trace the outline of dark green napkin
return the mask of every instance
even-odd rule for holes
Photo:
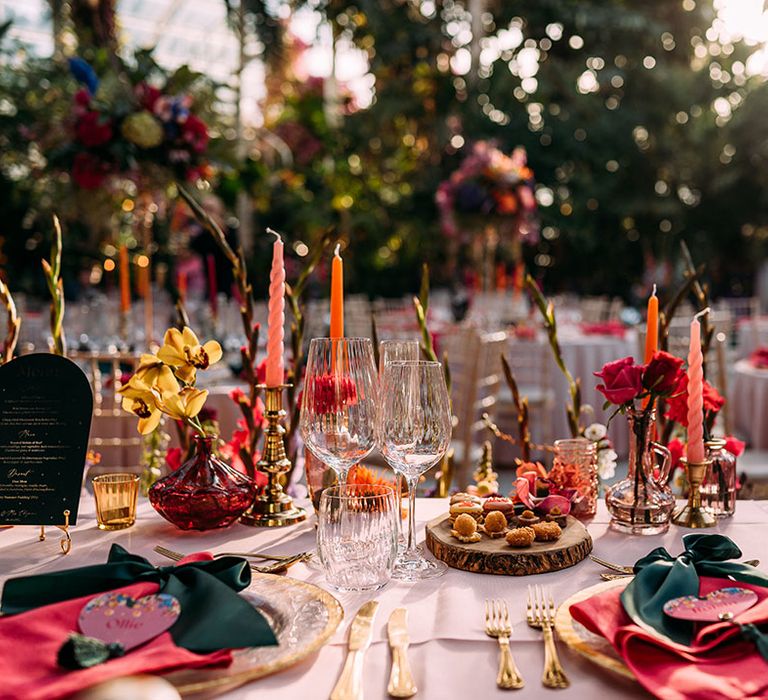
[[[239,557],[226,557],[174,566],[155,567],[143,557],[131,554],[119,545],[113,544],[106,564],[83,567],[33,576],[9,579],[4,586],[0,607],[5,614],[15,614],[46,605],[121,588],[134,583],[150,581],[160,583],[159,592],[176,596],[181,606],[180,617],[169,630],[176,644],[193,652],[205,654],[222,649],[277,645],[277,638],[262,614],[237,593],[251,583],[251,571],[247,562]]]
[[[675,558],[662,547],[653,550],[634,564],[635,577],[621,594],[621,601],[625,610],[635,623],[644,628],[648,628],[678,643],[690,645],[694,632],[694,623],[669,617],[663,611],[663,606],[668,600],[682,596],[699,594],[699,576],[722,578],[768,587],[768,576],[755,568],[746,564],[730,561],[743,555],[735,543],[727,537],[719,534],[701,534],[691,533],[683,536],[684,551]],[[760,635],[757,629],[744,631],[745,624],[742,629],[745,634]]]

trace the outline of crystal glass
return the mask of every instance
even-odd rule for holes
[[[389,486],[377,485],[341,485],[327,488],[322,492],[319,509],[317,539],[319,556],[329,584],[342,591],[363,591],[380,589],[390,580],[397,550],[396,508],[393,490]]]
[[[98,528],[102,530],[118,530],[130,527],[135,523],[139,483],[139,475],[127,473],[116,473],[114,474],[106,474],[94,477],[92,482],[96,508]]]
[[[372,344],[369,338],[314,338],[310,343],[301,407],[300,430],[306,447],[321,461],[328,465],[337,473],[340,483],[346,484],[349,469],[364,459],[376,447],[375,422],[378,384]]]
[[[447,568],[443,562],[426,560],[416,546],[415,521],[415,494],[419,477],[440,461],[450,445],[451,433],[451,417],[448,393],[441,364],[437,362],[415,361],[394,361],[385,366],[382,379],[379,424],[380,449],[388,463],[406,478],[409,498],[409,525],[406,549],[398,555],[393,574],[394,578],[413,581],[442,575]]]
[[[651,408],[640,410],[628,409],[627,416],[629,427],[629,453],[628,476],[610,487],[606,495],[606,505],[612,517],[610,524],[611,528],[628,534],[639,535],[652,535],[664,533],[668,530],[675,499],[668,484],[671,456],[667,448],[651,440],[651,430],[655,420],[655,410]],[[662,457],[661,467],[657,466],[657,455]]]
[[[418,361],[420,357],[419,340],[405,340],[391,339],[380,341],[379,346],[379,378],[380,386],[385,366],[394,361]],[[404,479],[400,473],[396,472],[395,485],[395,495],[398,513],[402,513],[402,495]],[[403,550],[406,545],[406,534],[401,526],[402,518],[398,516],[398,547]]]
[[[718,518],[732,517],[735,511],[736,493],[737,458],[725,448],[726,440],[715,438],[704,443],[707,449],[707,460],[711,460],[712,464],[706,473],[704,481],[701,486],[701,492],[702,506],[711,510],[713,515]]]
[[[592,441],[585,438],[560,439],[554,442],[555,454],[549,477],[559,488],[576,489],[577,495],[572,507],[571,514],[579,518],[590,518],[595,516],[597,508],[598,489],[597,458],[596,444]]]
[[[216,438],[195,436],[195,454],[178,469],[157,482],[150,488],[148,496],[151,504],[160,515],[182,530],[207,530],[227,527],[234,523],[252,504],[256,494],[255,485],[251,479],[223,462],[211,452]]]

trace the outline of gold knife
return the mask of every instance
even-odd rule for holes
[[[364,654],[370,644],[372,636],[372,625],[378,606],[378,601],[369,601],[362,606],[350,625],[348,641],[348,652],[342,672],[330,696],[330,700],[363,700],[363,664]]]
[[[409,643],[407,624],[407,609],[399,608],[392,612],[388,622],[388,635],[392,656],[392,664],[391,673],[387,690],[390,697],[403,698],[409,698],[416,694],[417,688],[412,676],[407,654]]]

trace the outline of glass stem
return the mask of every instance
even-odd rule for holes
[[[416,489],[418,482],[418,477],[406,477],[408,489],[409,510],[408,517],[408,537],[407,541],[406,554],[416,552],[416,537],[415,514],[415,505]]]

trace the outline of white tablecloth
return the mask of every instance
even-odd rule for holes
[[[768,449],[768,370],[755,368],[748,360],[741,360],[735,364],[730,394],[733,422],[737,435],[747,441],[749,447],[755,450],[763,450]]]
[[[345,607],[345,619],[335,637],[319,653],[288,670],[226,694],[227,699],[318,700],[328,698],[343,663],[345,634],[349,622],[361,604],[372,597],[380,601],[373,642],[365,661],[365,700],[385,699],[390,657],[385,635],[386,622],[392,610],[403,605],[409,610],[409,626],[413,644],[409,653],[420,697],[429,700],[508,698],[510,693],[496,689],[497,644],[483,635],[483,601],[489,597],[507,600],[513,625],[512,649],[527,685],[515,698],[540,698],[550,695],[540,684],[543,656],[541,635],[524,624],[524,607],[527,584],[549,585],[558,603],[579,590],[600,582],[602,568],[587,559],[571,569],[532,577],[511,577],[482,575],[450,570],[443,578],[414,584],[391,583],[381,591],[368,594],[335,594]],[[38,543],[36,528],[19,527],[0,532],[0,579],[104,562],[113,541],[156,563],[169,563],[151,550],[157,543],[187,553],[202,550],[223,551],[271,550],[282,553],[300,552],[314,546],[314,519],[288,529],[253,529],[239,524],[228,530],[203,533],[181,533],[159,517],[143,501],[136,526],[127,530],[109,533],[96,529],[91,498],[84,500],[80,520],[73,532],[74,545],[70,556],[58,555],[58,530],[51,530],[48,542]],[[589,526],[597,556],[627,564],[663,544],[673,554],[680,553],[683,529],[672,527],[666,535],[641,538],[622,535],[608,530],[608,515],[601,501],[597,517]],[[572,683],[570,689],[558,692],[557,696],[574,698],[605,697],[640,698],[649,697],[640,687],[597,668],[560,646],[561,658]],[[743,550],[744,559],[766,558],[764,538],[768,517],[768,502],[739,501],[735,517],[720,524],[716,530],[733,538]],[[425,521],[447,510],[447,500],[417,500],[420,538]],[[291,569],[291,575],[324,586],[323,576],[300,564]]]

